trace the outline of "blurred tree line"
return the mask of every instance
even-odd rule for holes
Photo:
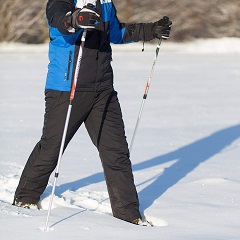
[[[199,38],[239,37],[240,37],[240,0],[165,0],[113,0],[117,9],[119,20],[123,22],[141,22],[156,21],[166,15],[173,21],[173,25],[170,39],[173,41],[184,41]],[[28,43],[42,43],[48,39],[48,32],[45,13],[45,9],[47,0],[31,1],[33,0],[0,0],[0,42],[4,41],[8,41]]]

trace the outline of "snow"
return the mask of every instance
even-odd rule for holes
[[[239,95],[240,81],[240,39],[202,40],[180,44],[163,41],[146,103],[131,155],[135,180],[141,204],[141,211],[156,227],[140,227],[112,217],[110,205],[101,165],[97,152],[90,140],[85,129],[81,127],[66,151],[63,157],[52,210],[49,222],[49,231],[44,231],[49,199],[54,178],[52,176],[41,203],[43,210],[28,210],[11,206],[14,192],[19,180],[21,172],[30,152],[40,137],[44,110],[44,87],[48,61],[47,56],[47,45],[0,44],[0,90],[1,94],[0,111],[0,223],[1,239],[48,240],[52,239],[145,240],[161,239],[168,240],[211,240],[240,239],[240,195],[239,154],[240,144],[240,99]],[[115,75],[115,85],[121,104],[126,127],[126,134],[130,143],[140,106],[145,85],[154,59],[155,45],[145,45],[145,52],[141,52],[142,44],[132,44],[125,46],[114,46],[113,63]]]

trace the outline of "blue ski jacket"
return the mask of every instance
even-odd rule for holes
[[[96,6],[101,14],[101,19],[98,28],[87,32],[77,84],[76,91],[101,91],[106,89],[113,88],[113,73],[111,65],[112,57],[111,43],[120,44],[141,41],[149,41],[153,39],[152,27],[152,23],[139,23],[129,24],[119,22],[115,8],[112,0],[97,0]],[[68,12],[73,12],[76,8],[77,1],[69,0],[49,0],[47,4],[46,12],[49,29],[50,42],[49,45],[49,63],[45,89],[64,91],[70,91],[81,40],[83,29],[80,29],[72,33],[68,31],[63,23],[65,16]]]

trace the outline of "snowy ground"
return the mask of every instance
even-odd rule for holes
[[[240,240],[240,162],[240,94],[240,39],[223,39],[183,44],[163,42],[139,129],[131,156],[136,184],[140,199],[142,212],[156,227],[140,227],[112,218],[108,196],[97,151],[92,145],[84,127],[79,130],[63,157],[50,222],[51,231],[45,232],[41,230],[45,223],[53,176],[43,196],[42,204],[43,210],[39,211],[22,210],[10,205],[23,167],[33,147],[40,137],[44,108],[44,97],[43,92],[48,61],[46,45],[30,46],[0,44],[0,93],[1,98],[0,109],[0,224],[1,239],[48,240],[52,239],[145,240],[159,239],[166,240]],[[113,65],[115,72],[115,87],[118,91],[126,126],[126,133],[130,142],[141,102],[144,88],[154,57],[154,46],[145,45],[145,53],[141,52],[141,45],[136,44],[123,47],[121,52],[119,46],[115,48]]]

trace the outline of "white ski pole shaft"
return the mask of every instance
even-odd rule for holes
[[[50,214],[52,207],[53,199],[55,191],[57,180],[57,179],[59,175],[59,170],[60,166],[65,143],[68,126],[72,108],[72,101],[74,98],[76,87],[76,85],[79,73],[81,61],[82,59],[83,49],[86,37],[87,30],[85,29],[83,32],[79,49],[79,53],[78,55],[76,67],[71,89],[70,96],[70,102],[68,107],[67,114],[65,122],[63,134],[61,143],[60,148],[57,165],[56,167],[55,176],[54,182],[50,199],[49,204],[46,222],[44,231],[45,230],[46,232],[48,229],[48,225]]]
[[[142,102],[138,116],[136,124],[134,130],[132,139],[130,145],[129,150],[131,153],[133,146],[133,145],[138,128],[142,113],[144,108],[145,102],[147,98],[148,93],[152,78],[155,67],[156,62],[158,57],[159,52],[162,40],[161,38],[160,38],[157,45],[155,58],[153,62],[153,63],[148,80],[146,84],[146,85],[144,93]]]

